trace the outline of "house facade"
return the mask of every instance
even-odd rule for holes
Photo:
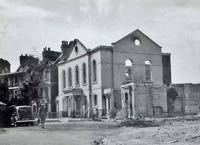
[[[39,61],[39,59],[32,56],[33,55],[29,55],[25,54],[27,55],[22,55],[19,57],[20,61],[20,65],[16,71],[15,72],[7,73],[0,74],[0,79],[6,82],[7,82],[8,87],[9,91],[9,98],[6,100],[11,101],[13,100],[13,103],[16,103],[16,105],[23,103],[21,102],[16,101],[19,100],[22,98],[22,94],[21,89],[23,87],[23,83],[30,80],[30,76],[28,71],[30,66],[33,65],[37,65]]]
[[[123,108],[131,115],[133,111],[148,113],[144,111],[149,109],[147,108],[143,109],[132,109],[137,107],[138,101],[143,101],[136,98],[130,99],[130,95],[132,98],[136,92],[142,90],[137,88],[140,86],[163,86],[163,64],[162,59],[163,55],[161,49],[161,47],[139,30],[136,30],[109,46],[99,46],[93,49],[88,49],[77,39],[69,43],[63,40],[61,48],[62,52],[61,57],[57,60],[58,62],[59,87],[57,101],[57,111],[61,112],[65,112],[67,116],[88,117],[92,115],[92,109],[97,108],[98,116],[107,116],[114,110],[119,110]],[[162,106],[166,112],[166,104],[161,102],[158,106]],[[126,98],[126,89],[128,87],[128,95]],[[165,99],[163,99],[161,94],[160,99],[165,101],[166,97],[164,94]],[[146,104],[142,102],[144,108]]]
[[[54,112],[54,114],[49,113],[49,117],[55,117],[56,107],[56,97],[58,93],[58,69],[56,65],[54,62],[60,55],[62,53],[55,51],[54,51],[49,48],[44,47],[42,54],[42,60],[40,63],[41,66],[43,66],[42,69],[42,78],[41,82],[39,86],[39,100],[40,104],[45,102],[48,113],[49,112]]]

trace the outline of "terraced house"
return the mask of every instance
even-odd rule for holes
[[[68,43],[67,41],[63,41],[61,46],[62,54],[57,60],[58,64],[59,86],[57,101],[57,111],[66,113],[64,115],[78,117],[87,117],[91,116],[92,108],[97,108],[99,116],[109,116],[111,112],[116,112],[120,110],[124,110],[127,117],[134,117],[138,114],[143,114],[151,116],[159,112],[163,113],[167,111],[167,100],[164,87],[164,81],[168,83],[168,86],[171,82],[170,54],[162,54],[161,47],[139,30],[136,30],[117,41],[109,46],[99,46],[93,49],[88,49],[77,39]],[[167,59],[163,59],[163,55]],[[162,71],[164,67],[166,71]],[[169,62],[162,62],[166,60]],[[164,80],[163,76],[166,76]]]

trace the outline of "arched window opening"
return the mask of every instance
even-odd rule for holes
[[[93,60],[92,66],[93,70],[93,82],[96,82],[97,80],[97,67],[96,60]]]
[[[82,68],[83,67],[82,69],[83,73],[82,71],[83,77],[83,84],[86,84],[87,79],[86,68],[86,64],[84,62],[83,64]]]
[[[128,81],[133,80],[133,79],[132,75],[133,77],[132,73],[133,63],[131,59],[127,59],[125,62],[125,74],[126,80],[130,80]]]
[[[68,70],[68,86],[71,87],[72,85],[72,72],[70,67]]]
[[[76,79],[75,77],[76,83],[76,85],[79,85],[79,69],[77,65],[75,68],[75,75]]]
[[[152,80],[151,67],[151,63],[148,59],[146,62],[145,60],[145,80],[147,81],[151,81]]]

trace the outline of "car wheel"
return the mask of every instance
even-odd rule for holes
[[[17,127],[17,123],[18,122],[14,121],[14,125],[12,126]]]
[[[16,120],[13,120],[11,124],[13,127],[17,127],[17,123]]]

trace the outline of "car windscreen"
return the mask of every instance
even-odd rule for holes
[[[22,119],[31,119],[32,117],[32,109],[29,107],[20,107],[18,110],[19,118]]]

